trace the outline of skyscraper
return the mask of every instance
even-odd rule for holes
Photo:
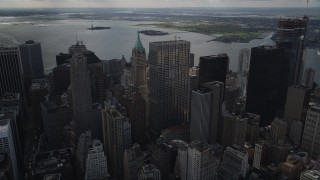
[[[223,139],[221,143],[223,146],[225,148],[234,144],[240,147],[244,147],[246,138],[246,132],[248,119],[246,118],[241,118],[241,116],[229,115],[223,117],[223,124],[224,122],[223,129]]]
[[[244,96],[246,95],[246,91],[248,79],[249,72],[250,58],[250,49],[241,49],[240,52],[238,65],[237,82],[237,87],[240,87],[242,90],[242,96]]]
[[[151,179],[154,180],[161,180],[161,175],[160,170],[156,168],[154,164],[149,164],[144,166],[143,166],[140,172],[139,173],[138,180],[147,180]]]
[[[302,58],[305,44],[305,37],[307,29],[308,17],[304,16],[306,17],[301,18],[287,19],[280,19],[279,21],[276,39],[276,45],[279,47],[284,49],[285,55],[287,59],[288,57],[290,62],[289,64],[289,68],[288,85],[299,85],[301,81],[303,70],[303,63],[304,63]]]
[[[102,118],[103,128],[103,132],[104,146],[106,147],[107,157],[110,157],[110,162],[109,160],[111,176],[117,179],[123,179],[123,160],[125,149],[129,149],[131,146],[131,124],[128,119],[121,114],[116,108],[111,106],[110,104],[106,103],[105,105],[105,109],[102,110],[103,117]]]
[[[142,44],[140,37],[140,34],[138,33],[136,42],[132,50],[132,55],[131,60],[133,67],[133,85],[138,88],[142,94],[146,89],[147,82],[146,81],[146,72],[147,68],[146,55],[145,49]]]
[[[68,90],[68,86],[69,87],[71,82],[70,77],[70,64],[61,64],[54,68],[52,73],[53,75],[53,86],[54,92],[50,92],[56,95],[62,95],[64,92]]]
[[[275,142],[282,145],[284,142],[286,136],[287,124],[286,122],[281,119],[277,118],[273,121],[272,120],[271,127],[271,136]]]
[[[145,157],[144,159],[144,154],[139,144],[134,144],[132,148],[125,150],[124,157],[124,179],[127,180],[138,179],[138,174],[144,163]]]
[[[262,46],[258,47],[252,48],[251,53],[250,69],[249,76],[247,92],[246,111],[252,113],[260,115],[260,126],[265,126],[270,125],[271,121],[274,119],[276,114],[282,114],[284,110],[285,103],[287,92],[287,88],[289,60],[285,57],[283,49],[271,46]]]
[[[319,142],[320,134],[320,107],[318,106],[310,106],[312,107],[308,110],[306,119],[305,124],[302,140],[301,147],[301,149],[307,151],[311,157],[316,158],[320,155],[320,140]]]
[[[222,132],[219,129],[223,127],[222,121],[220,121],[223,95],[224,90],[223,89],[223,83],[215,81],[217,82],[209,82],[204,84],[205,88],[201,88],[200,90],[196,91],[192,91],[191,106],[190,132],[191,141],[200,140],[201,142],[213,144],[213,143],[220,142],[218,138],[222,137],[218,134]]]
[[[0,97],[3,97],[5,93],[21,93],[25,102],[25,96],[23,81],[22,74],[22,69],[19,50],[17,47],[6,48],[4,47],[0,47]]]
[[[162,129],[188,121],[189,116],[188,93],[188,83],[190,63],[190,42],[182,40],[176,40],[178,41],[173,41],[151,42],[149,46],[150,52],[149,51],[150,79],[149,87],[150,93],[150,113],[151,133],[155,139],[160,135],[161,128]]]
[[[90,83],[90,74],[87,65],[87,58],[81,53],[75,53],[70,61],[70,74],[73,104],[73,117],[74,129],[77,137],[83,132],[88,129],[90,129],[90,125],[92,108],[91,90]]]
[[[44,72],[43,61],[42,57],[41,44],[32,40],[28,40],[23,44],[19,45],[20,52],[23,71],[23,75],[26,77],[38,78],[44,76]]]
[[[227,72],[229,69],[229,57],[225,54],[220,54],[216,55],[206,56],[200,57],[199,66],[199,84],[205,83],[208,82],[219,81],[224,83],[225,86],[226,82],[226,78]]]

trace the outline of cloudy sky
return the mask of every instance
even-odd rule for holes
[[[0,8],[5,7],[145,7],[195,7],[306,7],[307,0],[0,0]],[[320,7],[320,0],[309,0],[309,7]]]

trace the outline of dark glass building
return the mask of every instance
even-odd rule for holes
[[[199,68],[199,83],[200,85],[207,82],[219,81],[220,82],[226,83],[226,78],[227,72],[229,68],[229,57],[225,54],[217,54],[219,55],[204,56],[200,57]]]
[[[265,126],[270,125],[271,121],[275,118],[276,114],[281,114],[283,113],[287,95],[287,90],[289,66],[289,59],[285,57],[284,50],[285,49],[272,46],[262,46],[258,47],[252,48],[251,53],[251,59],[247,92],[246,111],[251,113],[255,113],[261,116],[260,126]]]

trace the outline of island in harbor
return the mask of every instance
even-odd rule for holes
[[[154,36],[169,35],[169,33],[167,32],[152,30],[143,30],[138,32],[141,33],[145,35]]]
[[[87,29],[92,30],[100,30],[111,29],[111,27],[104,27],[98,26],[94,27],[92,23],[90,28]]]

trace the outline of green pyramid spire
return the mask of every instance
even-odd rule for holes
[[[144,50],[144,48],[141,41],[140,36],[139,30],[137,33],[138,35],[137,34],[137,39],[134,46],[134,49],[140,50]]]

